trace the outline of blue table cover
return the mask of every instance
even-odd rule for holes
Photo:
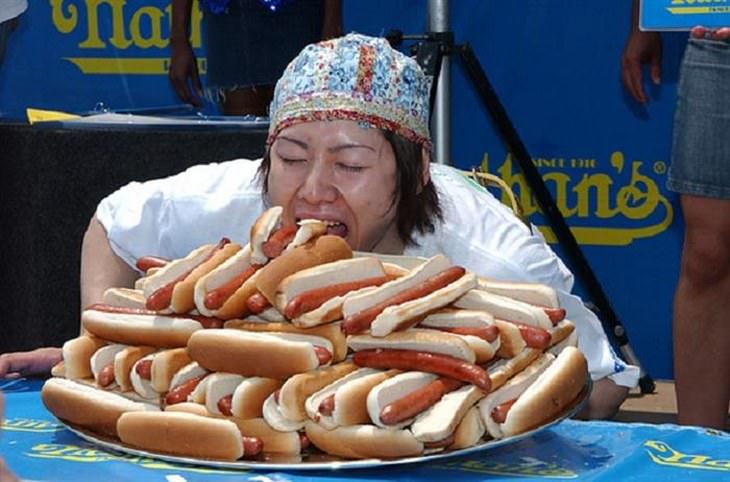
[[[567,420],[520,441],[462,457],[417,464],[353,470],[295,471],[233,471],[178,465],[150,458],[110,453],[82,440],[59,424],[43,405],[39,396],[42,380],[0,381],[6,400],[6,418],[0,438],[0,453],[19,478],[34,481],[158,481],[171,482],[240,480],[263,481],[282,481],[394,480],[398,481],[425,480],[471,481],[478,480],[568,480],[575,479],[595,481],[640,480],[678,481],[730,480],[730,434],[691,427],[605,422],[583,422]]]

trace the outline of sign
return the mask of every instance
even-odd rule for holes
[[[730,0],[641,0],[641,5],[639,26],[641,30],[689,30],[696,26],[717,27],[730,26]]]

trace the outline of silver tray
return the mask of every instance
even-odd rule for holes
[[[61,421],[69,430],[82,439],[108,450],[125,454],[157,459],[178,464],[193,465],[219,469],[262,470],[324,470],[357,469],[400,465],[431,462],[444,459],[479,453],[510,444],[532,436],[578,413],[587,401],[592,387],[592,381],[588,375],[585,386],[573,402],[558,416],[542,425],[522,434],[497,440],[491,440],[468,448],[441,452],[415,457],[391,459],[366,459],[358,460],[346,459],[317,452],[307,452],[299,456],[269,456],[269,458],[258,460],[225,461],[211,460],[163,454],[136,449],[121,443],[117,440],[105,438]]]

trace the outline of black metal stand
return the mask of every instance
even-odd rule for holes
[[[453,32],[428,32],[424,35],[416,36],[406,36],[398,31],[390,31],[386,36],[392,45],[399,45],[403,39],[420,41],[412,47],[417,60],[426,73],[434,78],[431,93],[431,106],[433,106],[436,93],[436,83],[439,76],[443,56],[456,53],[492,119],[501,137],[519,166],[546,219],[564,250],[569,263],[590,297],[593,307],[606,332],[612,335],[616,344],[627,362],[639,367],[641,372],[639,383],[642,393],[652,393],[656,386],[650,376],[642,367],[630,345],[626,331],[614,310],[601,285],[551,195],[537,169],[532,162],[532,158],[509,117],[472,48],[469,43],[455,44]]]

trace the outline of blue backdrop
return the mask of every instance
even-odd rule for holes
[[[451,24],[458,42],[469,42],[474,49],[626,328],[635,351],[653,377],[671,377],[671,300],[678,269],[682,227],[676,198],[665,189],[678,65],[686,34],[665,34],[663,85],[651,88],[651,102],[645,107],[638,106],[624,93],[620,83],[619,59],[629,27],[630,0],[591,3],[584,0],[451,1]],[[0,115],[21,119],[27,106],[85,113],[100,103],[113,110],[178,104],[166,78],[170,15],[169,0],[32,0],[11,40],[0,73]],[[518,168],[507,154],[458,62],[453,62],[452,164],[464,168],[484,164],[511,184],[532,220],[551,235],[527,190]],[[426,0],[344,0],[345,30],[379,35],[394,27],[409,33],[423,33],[427,24]],[[205,53],[200,41],[199,16],[195,16],[192,35],[203,69]]]

